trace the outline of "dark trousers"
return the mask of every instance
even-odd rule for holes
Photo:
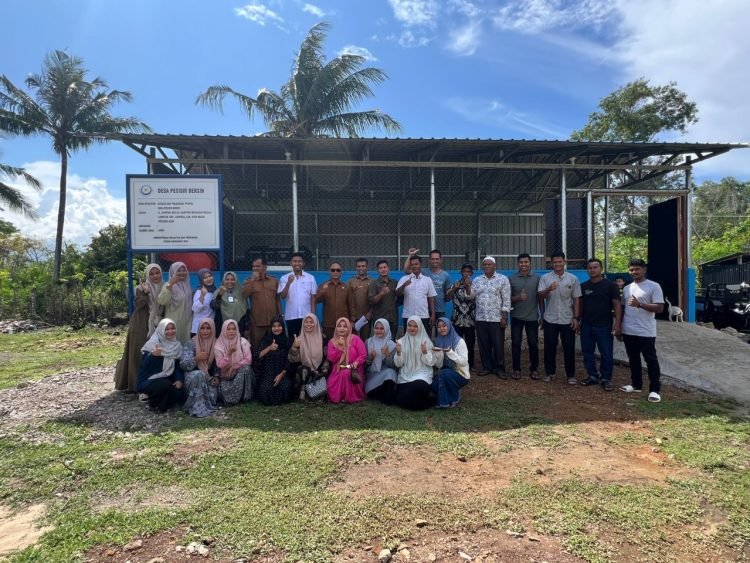
[[[436,397],[432,392],[431,385],[422,380],[416,380],[411,382],[398,384],[396,387],[394,403],[400,407],[411,410],[424,410],[433,407],[436,402]]]
[[[430,331],[431,323],[430,318],[422,318],[421,320],[426,332],[427,332],[428,337],[431,333]],[[408,320],[409,319],[405,318],[403,320],[404,334],[406,334],[407,324],[408,324]]]
[[[294,335],[301,336],[303,318],[298,319],[286,320],[287,336],[290,340],[290,343],[294,339]]]
[[[562,344],[566,377],[571,378],[575,376],[575,334],[572,327],[568,324],[557,324],[549,323],[545,321],[543,325],[544,337],[544,364],[546,375],[552,376],[556,374],[556,361],[558,336]]]
[[[505,329],[501,327],[500,322],[475,321],[476,334],[479,344],[480,357],[483,370],[493,372],[498,371],[505,372],[504,359],[504,351]]]
[[[652,392],[660,393],[660,367],[657,356],[655,346],[656,337],[647,337],[628,335],[623,335],[624,342],[630,366],[632,386],[636,389],[642,389],[642,371],[641,354],[645,360],[647,367],[649,379],[649,391]]]
[[[530,364],[530,371],[537,371],[539,362],[538,341],[538,321],[525,321],[517,319],[511,319],[511,340],[512,362],[514,371],[520,371],[521,347],[524,329],[526,333]]]
[[[468,361],[470,370],[474,367],[475,354],[476,336],[475,327],[460,327],[454,325],[457,334],[462,338],[463,338],[467,346],[468,352]]]
[[[396,392],[396,382],[392,380],[386,380],[379,386],[371,390],[367,395],[370,399],[378,400],[387,405],[391,405],[394,403]]]
[[[173,381],[166,377],[153,380],[143,387],[142,392],[148,395],[150,407],[157,409],[161,412],[165,412],[173,406],[183,401],[183,393],[182,389],[176,389],[173,385]]]

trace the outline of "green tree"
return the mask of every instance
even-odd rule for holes
[[[654,142],[663,134],[669,132],[685,133],[689,126],[697,122],[698,109],[695,103],[689,100],[687,94],[679,90],[674,82],[663,85],[651,85],[648,80],[641,78],[617,89],[600,100],[597,111],[591,113],[586,124],[580,129],[572,132],[571,139],[578,141],[607,142]],[[645,236],[647,229],[647,207],[656,199],[638,196],[634,197],[609,197],[607,228],[614,230],[614,236],[624,235],[637,238]],[[684,181],[680,173],[657,176],[640,186],[651,189],[663,189],[682,185]],[[604,223],[604,202],[599,198],[595,210],[597,247],[603,243]],[[610,174],[611,185],[615,187],[637,176],[637,171],[630,174],[624,172]],[[653,164],[646,160],[640,164]]]
[[[83,262],[89,271],[110,272],[127,270],[126,258],[127,250],[127,238],[126,227],[123,225],[109,225],[99,231],[99,234],[93,237],[83,257]]]
[[[261,116],[269,130],[266,135],[284,137],[309,137],[313,136],[358,137],[370,128],[382,128],[389,132],[399,132],[402,128],[394,118],[378,110],[350,111],[354,106],[364,99],[374,95],[370,85],[381,83],[388,78],[383,70],[364,66],[366,58],[353,54],[342,54],[327,62],[323,50],[329,27],[328,23],[322,22],[312,27],[302,43],[293,65],[292,75],[277,93],[263,87],[254,98],[238,92],[226,85],[213,85],[196,99],[196,103],[222,111],[224,98],[228,95],[235,98],[249,118],[253,119],[256,112]]]
[[[18,87],[4,75],[0,76],[0,129],[14,134],[27,135],[40,134],[50,136],[54,150],[61,160],[60,192],[57,229],[54,255],[53,282],[59,280],[62,256],[66,197],[68,158],[76,151],[89,148],[94,142],[107,142],[105,134],[150,131],[144,123],[134,117],[116,117],[111,114],[112,106],[121,101],[131,101],[131,94],[125,91],[111,90],[106,82],[98,77],[89,80],[81,59],[61,51],[53,51],[45,57],[41,73],[29,76],[25,81],[29,93]]]
[[[750,181],[742,182],[732,177],[726,177],[719,182],[705,181],[696,188],[695,192],[692,233],[699,240],[720,238],[725,231],[750,216]]]
[[[26,184],[36,190],[41,190],[42,186],[38,180],[21,168],[0,163],[0,204],[6,205],[10,209],[21,213],[31,218],[36,219],[37,215],[35,211],[31,206],[20,190],[9,185],[2,180],[18,177],[22,178]],[[0,210],[5,210],[1,206]]]
[[[693,236],[693,257],[695,262],[699,264],[729,255],[742,252],[750,252],[750,216],[726,229],[721,236],[714,238],[699,239]]]
[[[18,228],[12,223],[6,220],[0,219],[0,235],[8,235],[13,234],[18,232]]]
[[[587,123],[583,128],[572,133],[571,139],[579,141],[640,142],[652,142],[661,134],[670,131],[685,133],[690,125],[696,123],[698,110],[695,103],[688,101],[686,94],[678,89],[675,82],[660,86],[651,86],[648,80],[641,78],[616,90],[599,101],[599,110],[590,114]]]

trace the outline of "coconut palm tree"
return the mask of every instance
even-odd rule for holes
[[[109,112],[118,101],[131,101],[131,94],[125,91],[111,90],[105,81],[98,77],[87,81],[87,72],[81,59],[61,51],[53,51],[45,57],[41,73],[29,76],[25,81],[29,93],[16,86],[4,75],[0,76],[0,130],[22,135],[42,134],[51,137],[53,149],[61,160],[60,194],[54,258],[53,281],[59,280],[65,213],[68,158],[79,149],[87,149],[95,142],[107,142],[106,134],[151,131],[144,123],[132,117],[115,117]]]
[[[366,61],[365,57],[353,54],[342,54],[327,62],[323,50],[329,27],[326,22],[321,22],[311,28],[304,40],[294,61],[292,75],[278,93],[262,88],[254,98],[238,92],[226,85],[211,86],[196,99],[196,103],[222,111],[224,98],[228,95],[236,99],[251,120],[257,111],[269,129],[266,135],[284,137],[309,137],[314,136],[357,137],[370,128],[382,128],[389,132],[400,132],[401,125],[389,115],[378,110],[360,111],[350,111],[353,107],[365,98],[373,96],[371,85],[381,83],[388,77],[381,69],[363,66]]]
[[[21,168],[0,163],[0,204],[5,205],[8,209],[19,212],[30,218],[36,219],[37,215],[35,211],[20,191],[2,181],[5,178],[13,178],[20,177],[31,187],[39,191],[42,186],[38,180]],[[5,210],[1,205],[0,210]]]

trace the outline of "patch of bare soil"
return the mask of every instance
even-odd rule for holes
[[[407,494],[435,494],[452,498],[471,496],[495,497],[502,489],[509,487],[513,479],[521,479],[528,483],[548,484],[576,477],[582,479],[606,483],[663,483],[666,479],[690,475],[690,471],[670,459],[658,448],[650,446],[622,447],[609,445],[599,429],[593,423],[576,425],[576,435],[564,436],[562,445],[551,447],[522,447],[505,453],[496,453],[490,458],[469,458],[440,454],[424,449],[398,449],[376,463],[351,466],[345,473],[342,481],[333,483],[333,489],[358,498],[381,495],[385,492],[390,495]],[[502,439],[492,440],[488,438],[486,442],[497,452],[501,452]]]
[[[477,531],[448,534],[437,532],[418,533],[412,540],[401,544],[394,551],[391,561],[395,563],[414,562],[465,562],[484,563],[547,562],[567,563],[584,561],[566,552],[556,538],[532,534],[511,534],[505,531],[485,528]],[[377,562],[382,547],[377,541],[369,545],[345,550],[333,559],[338,563],[354,561],[361,562]]]
[[[209,432],[203,432],[199,434],[187,434],[187,441],[177,444],[173,451],[169,454],[169,458],[173,461],[184,467],[194,466],[199,458],[204,454],[209,453],[215,453],[229,450],[233,448],[236,443],[236,441],[231,430],[219,429],[213,429]]]
[[[43,517],[46,511],[45,505],[38,504],[30,506],[19,512],[14,514],[7,508],[0,504],[0,557],[7,555],[15,551],[23,549],[36,543],[41,536],[52,529],[51,527],[37,527],[36,522]]]
[[[234,556],[226,549],[216,544],[212,538],[208,538],[198,541],[189,541],[184,538],[190,534],[186,528],[178,528],[159,532],[151,536],[136,538],[124,546],[116,546],[106,545],[93,547],[84,554],[83,561],[90,563],[110,562],[115,563],[172,563],[207,560],[214,562],[230,563],[243,563],[247,562],[260,563],[281,563],[285,559],[283,555],[278,553],[264,554],[250,554],[246,556]]]
[[[113,509],[123,512],[131,513],[150,508],[182,508],[192,503],[192,497],[190,492],[177,485],[144,490],[141,486],[126,487],[122,489],[115,496],[103,496],[93,503],[95,512],[100,513]]]

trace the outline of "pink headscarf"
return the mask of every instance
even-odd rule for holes
[[[222,369],[222,375],[226,375],[230,374],[243,365],[251,364],[252,358],[250,345],[245,338],[241,337],[237,322],[231,319],[227,319],[223,324],[220,336],[216,339],[214,348],[216,356],[222,356],[230,359],[229,365]],[[232,323],[236,329],[235,337],[231,340],[227,335],[227,329]],[[234,352],[229,353],[230,348],[234,348]]]
[[[352,340],[352,326],[350,320],[345,317],[341,317],[336,322],[333,339],[334,345],[340,349],[338,342],[338,324],[344,321],[347,329],[347,334],[345,338],[344,346],[342,351],[343,355],[340,364],[349,364],[349,351]]]
[[[198,369],[208,374],[209,369],[214,360],[215,356],[214,348],[216,341],[216,333],[214,320],[210,318],[202,318],[198,324],[198,332],[193,339],[195,346],[196,355],[203,352],[208,352],[209,356],[207,360],[200,360],[196,361]],[[208,324],[211,328],[211,333],[210,338],[204,339],[200,337],[200,329],[203,324]]]

